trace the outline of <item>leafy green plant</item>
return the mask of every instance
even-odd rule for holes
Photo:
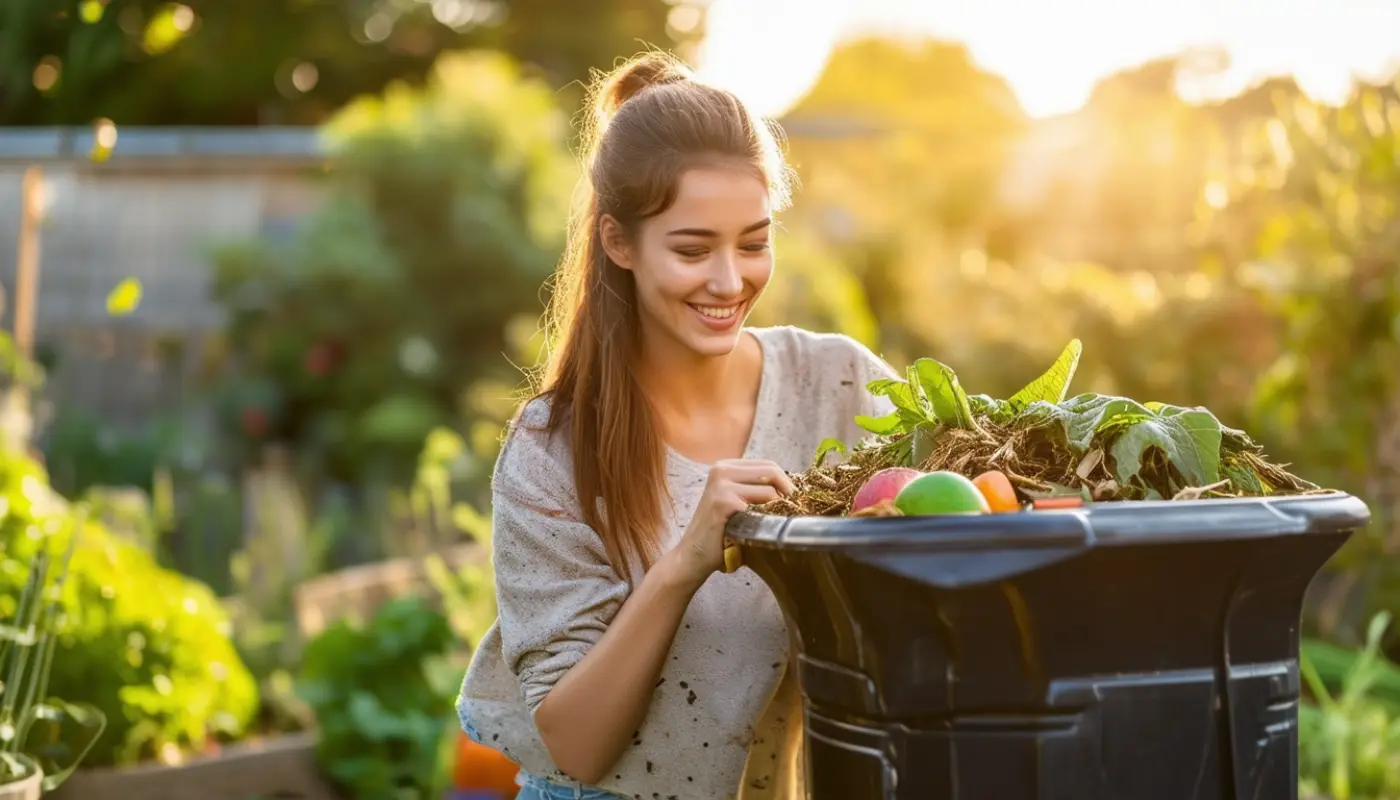
[[[89,521],[78,530],[71,505],[50,489],[43,469],[26,454],[0,447],[0,619],[15,616],[28,579],[26,566],[45,553],[71,552],[64,581],[54,592],[64,623],[57,633],[47,689],[54,695],[96,707],[107,720],[107,728],[84,760],[86,764],[105,765],[168,757],[207,746],[214,739],[240,737],[258,704],[256,684],[228,640],[228,619],[209,587],[159,566],[150,553]]]
[[[65,621],[61,592],[86,514],[76,514],[71,521],[76,529],[56,566],[48,550],[40,550],[33,557],[12,618],[0,628],[0,784],[27,777],[36,766],[43,773],[42,790],[49,791],[61,784],[81,762],[106,727],[106,716],[98,709],[86,703],[69,703],[49,695],[48,684],[55,654],[58,633]],[[19,757],[22,753],[33,760],[28,764]]]
[[[452,510],[453,523],[460,529],[470,534],[483,550],[480,560],[468,560],[459,565],[454,572],[440,555],[434,554],[425,558],[425,570],[430,581],[439,594],[445,613],[458,641],[469,647],[475,647],[495,620],[498,612],[495,588],[495,577],[490,557],[491,545],[491,520],[466,503],[456,503]]]
[[[451,731],[449,710],[460,678],[460,666],[450,657],[455,635],[445,616],[423,598],[412,596],[388,600],[363,627],[342,618],[306,644],[295,691],[314,710],[320,735],[317,747],[318,762],[327,775],[355,800],[377,800],[390,797],[423,799],[440,797],[444,791],[443,736]]]
[[[1400,795],[1400,713],[1373,698],[1372,691],[1394,665],[1388,665],[1380,651],[1381,640],[1392,618],[1388,612],[1380,612],[1369,621],[1365,645],[1342,678],[1340,692],[1332,694],[1306,652],[1300,656],[1300,671],[1313,701],[1299,704],[1299,748],[1300,792],[1305,796],[1324,794],[1334,800],[1386,800]]]

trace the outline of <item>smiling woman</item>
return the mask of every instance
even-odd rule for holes
[[[595,127],[589,131],[584,209],[576,218],[551,311],[551,351],[542,388],[521,409],[506,436],[493,481],[493,539],[499,618],[479,645],[463,685],[458,709],[467,734],[520,762],[527,783],[521,798],[665,797],[688,800],[771,797],[795,763],[769,748],[792,740],[784,703],[791,698],[786,625],[771,593],[751,572],[722,573],[724,525],[735,512],[792,491],[788,472],[804,469],[824,436],[859,438],[854,417],[887,413],[886,401],[861,390],[869,381],[895,372],[851,338],[784,327],[749,329],[743,324],[773,275],[772,218],[787,205],[789,176],[774,134],[732,94],[699,82],[675,59],[648,53],[620,67],[596,86]]]

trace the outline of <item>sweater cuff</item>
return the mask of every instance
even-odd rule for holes
[[[532,718],[548,693],[569,669],[582,660],[588,650],[588,645],[580,642],[567,644],[560,649],[544,656],[539,660],[522,668],[518,676],[524,703]]]

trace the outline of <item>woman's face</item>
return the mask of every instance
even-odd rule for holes
[[[737,346],[743,322],[772,276],[770,197],[765,183],[752,173],[737,168],[709,167],[690,169],[681,176],[675,201],[666,211],[644,221],[634,238],[626,238],[612,218],[603,218],[603,242],[614,262],[634,275],[644,338],[659,337],[703,357],[729,354]]]

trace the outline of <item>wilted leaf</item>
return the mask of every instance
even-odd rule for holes
[[[982,394],[968,396],[970,409],[977,415],[985,416],[1000,424],[1009,424],[1015,417],[1017,412],[1008,401]]]
[[[1059,404],[1052,404],[1045,401],[1033,401],[1022,415],[1027,422],[1032,422],[1037,426],[1053,420],[1063,427],[1067,445],[1076,455],[1081,456],[1087,454],[1095,434],[1117,425],[1128,425],[1140,419],[1150,418],[1153,414],[1144,405],[1128,398],[1091,394],[1077,396]]]
[[[1163,405],[1153,417],[1136,421],[1116,438],[1110,450],[1115,462],[1115,476],[1121,484],[1126,484],[1141,471],[1143,457],[1149,447],[1160,448],[1186,481],[1197,486],[1218,482],[1220,473],[1220,449],[1222,434],[1219,421],[1208,411]]]
[[[1237,491],[1252,495],[1260,495],[1266,493],[1264,485],[1257,474],[1252,469],[1240,464],[1225,464],[1222,469],[1222,474],[1231,481],[1232,485]]]

